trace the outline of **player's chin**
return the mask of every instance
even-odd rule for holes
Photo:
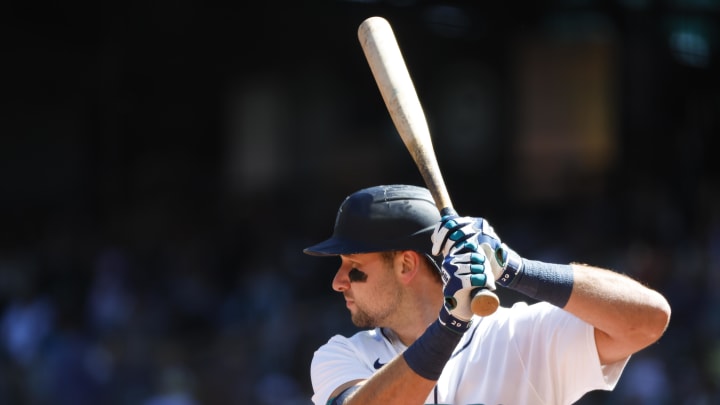
[[[368,315],[361,311],[351,311],[351,318],[352,322],[356,327],[361,328],[375,328],[375,322]]]

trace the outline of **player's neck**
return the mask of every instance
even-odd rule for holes
[[[437,319],[442,303],[438,304],[434,302],[435,300],[424,299],[418,300],[411,304],[411,308],[404,308],[403,314],[389,327],[401,342],[407,347],[411,344],[424,333],[428,326]]]

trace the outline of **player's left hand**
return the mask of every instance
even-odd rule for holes
[[[473,246],[479,251],[483,251],[488,260],[485,265],[489,277],[492,281],[487,284],[493,286],[496,279],[500,285],[507,285],[518,272],[521,265],[521,258],[517,253],[502,242],[492,227],[486,219],[477,217],[461,217],[454,215],[443,216],[430,238],[433,243],[432,250],[433,256],[442,253],[446,258],[453,249],[459,249],[463,246]]]

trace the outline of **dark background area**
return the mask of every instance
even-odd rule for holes
[[[304,256],[301,249],[330,235],[337,207],[347,194],[369,185],[423,182],[394,129],[357,40],[357,25],[371,15],[385,16],[393,26],[426,112],[442,171],[458,212],[488,218],[505,241],[526,258],[587,262],[627,273],[667,295],[674,310],[670,328],[660,342],[634,356],[614,393],[593,392],[581,404],[706,404],[720,401],[720,164],[718,160],[720,125],[720,2],[655,0],[518,2],[350,1],[210,3],[187,0],[175,2],[27,3],[7,4],[0,15],[3,42],[2,111],[0,143],[0,404],[310,404],[309,364],[313,351],[335,333],[354,333],[339,295],[329,288],[337,261]],[[523,298],[499,290],[504,305]]]

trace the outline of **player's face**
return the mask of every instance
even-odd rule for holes
[[[351,313],[351,319],[356,326],[363,328],[371,328],[379,326],[387,326],[400,304],[403,290],[394,275],[392,260],[388,260],[380,253],[341,255],[342,262],[333,280],[333,289],[342,293],[346,301],[346,305]]]

